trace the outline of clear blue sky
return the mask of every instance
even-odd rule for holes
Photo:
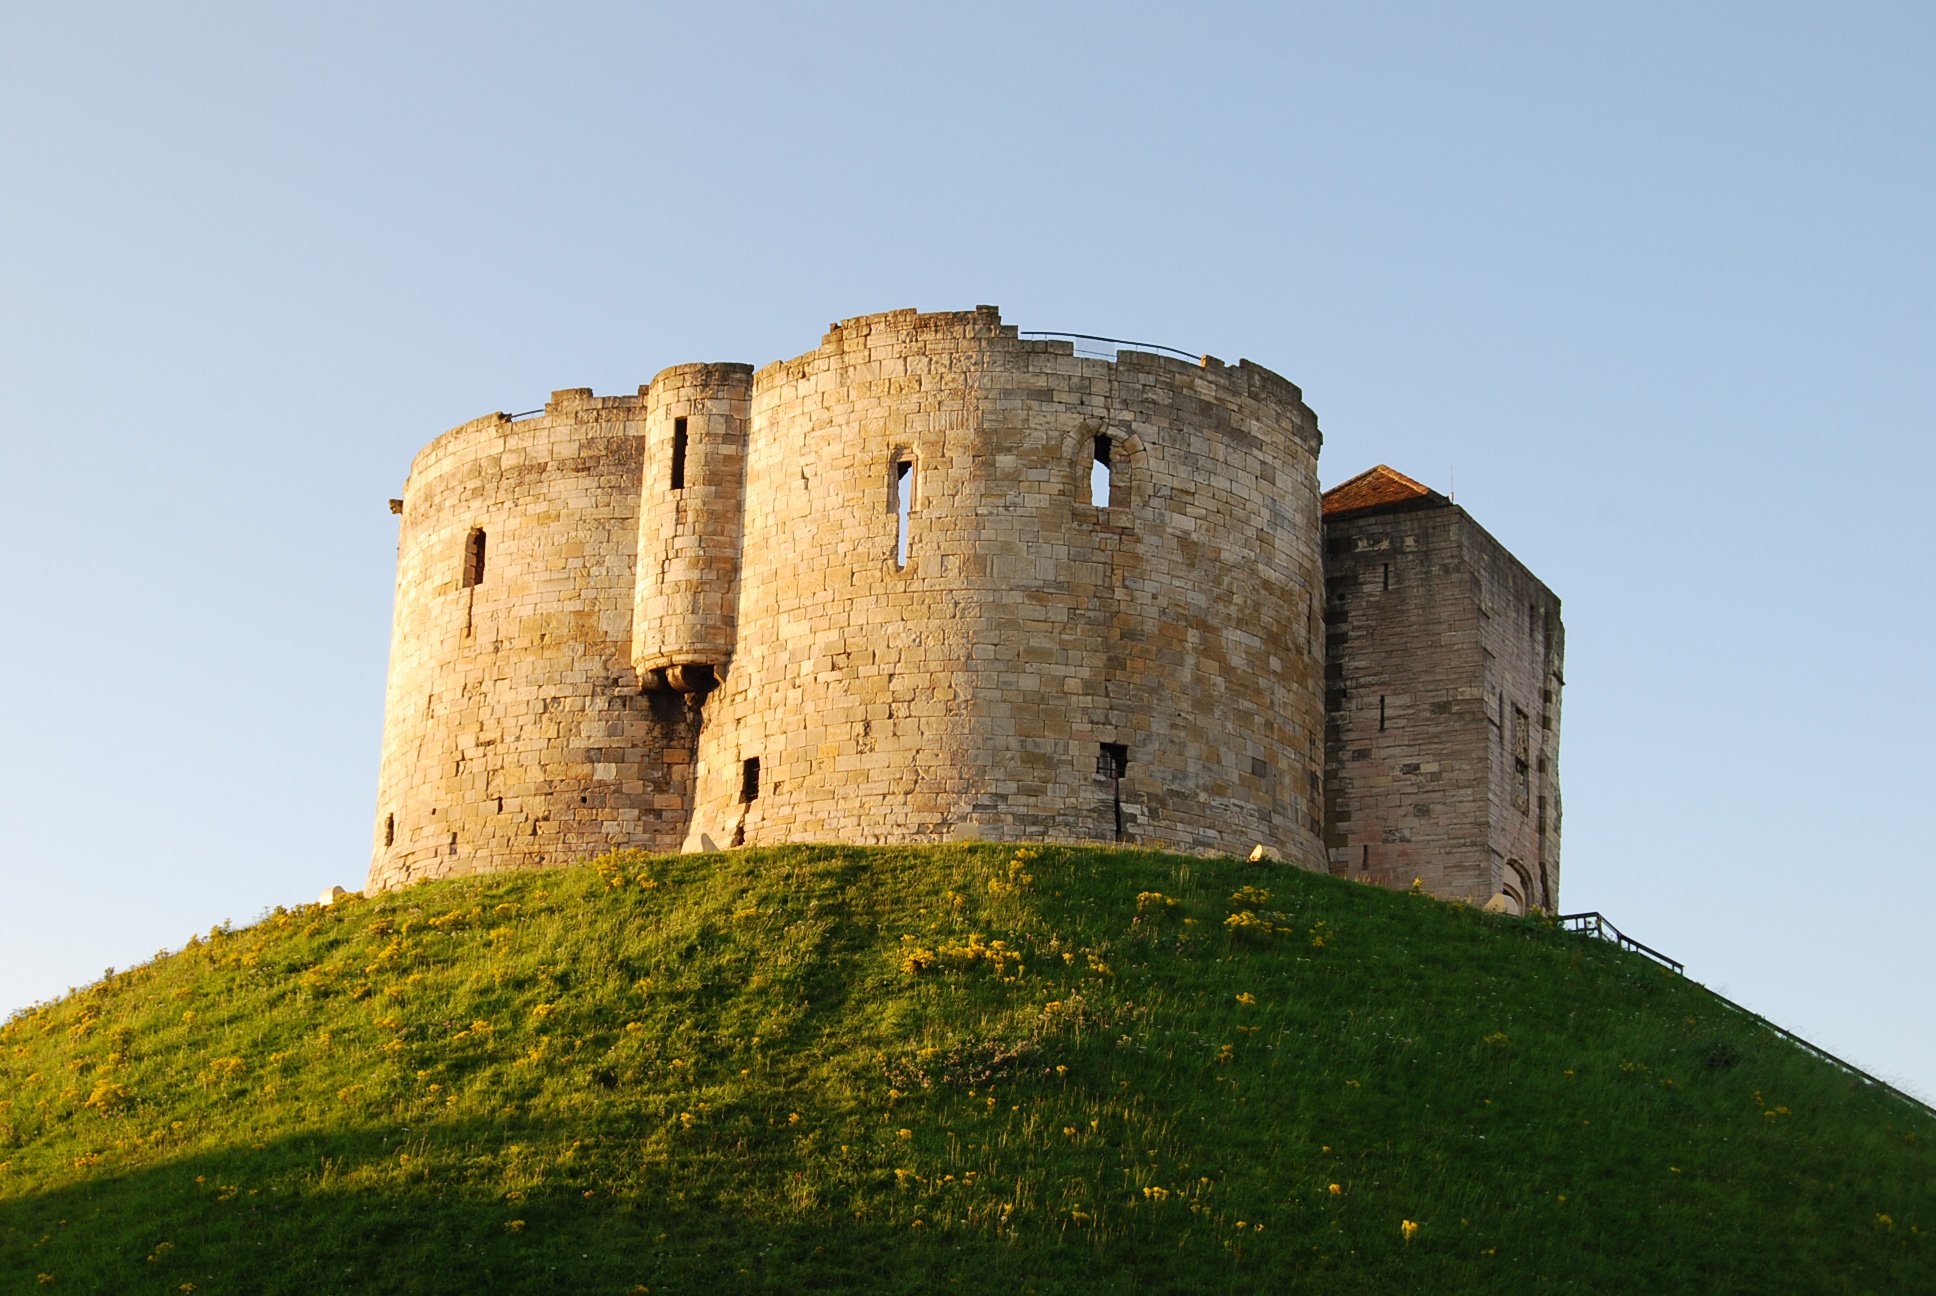
[[[421,443],[476,414],[537,407],[554,387],[630,391],[668,363],[772,360],[811,350],[831,319],[886,309],[1000,306],[1015,325],[1128,336],[1265,364],[1300,383],[1323,421],[1327,485],[1380,461],[1446,488],[1566,600],[1564,897],[1685,960],[1691,974],[1868,1067],[1936,1098],[1932,977],[1932,518],[1921,496],[1936,469],[1936,10],[1925,4],[715,5],[12,4],[0,12],[0,543],[0,1013],[364,873],[370,847],[397,524],[385,508]]]

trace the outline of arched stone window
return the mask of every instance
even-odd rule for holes
[[[1501,892],[1505,896],[1508,912],[1517,915],[1526,913],[1531,906],[1533,894],[1530,880],[1525,870],[1515,858],[1507,861],[1501,875]]]
[[[1093,507],[1104,509],[1110,507],[1113,473],[1112,456],[1112,442],[1106,434],[1098,434],[1093,437],[1090,483],[1090,501]]]
[[[1133,433],[1121,432],[1090,419],[1065,434],[1063,445],[1065,460],[1071,466],[1073,494],[1079,512],[1089,508],[1092,519],[1116,527],[1128,525],[1130,511],[1144,491],[1142,441]]]
[[[468,588],[481,584],[484,578],[486,559],[486,534],[482,528],[473,528],[468,534],[464,548],[461,581],[462,587]]]

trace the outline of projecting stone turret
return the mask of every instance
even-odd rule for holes
[[[637,585],[632,627],[633,663],[646,689],[702,695],[716,686],[735,648],[749,411],[753,372],[748,365],[681,365],[661,372],[645,391],[645,468],[641,493]]]

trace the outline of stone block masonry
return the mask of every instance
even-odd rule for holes
[[[674,366],[631,397],[560,391],[537,417],[479,419],[448,432],[417,456],[405,493],[372,887],[481,870],[561,864],[616,846],[704,849],[787,841],[1103,840],[1245,855],[1260,842],[1305,867],[1327,867],[1324,595],[1316,420],[1296,387],[1264,368],[1122,350],[1113,361],[1076,355],[1067,341],[1023,339],[989,307],[954,314],[894,312],[838,322],[814,352],[760,369],[724,364]]]
[[[1382,466],[1329,491],[1325,497],[1327,702],[1326,839],[1330,869],[1341,876],[1402,888],[1418,878],[1433,894],[1497,905],[1512,912],[1557,905],[1559,878],[1559,795],[1557,757],[1563,639],[1559,600],[1463,511],[1443,496]]]
[[[643,404],[639,397],[595,398],[585,391],[560,391],[537,417],[515,420],[500,414],[468,423],[437,439],[416,458],[404,498],[372,884],[382,886],[476,871],[569,863],[614,845],[676,846],[685,828],[697,717],[677,699],[642,693],[630,657]]]

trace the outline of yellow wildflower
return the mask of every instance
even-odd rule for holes
[[[1409,1244],[1419,1230],[1419,1224],[1415,1221],[1405,1218],[1401,1223],[1401,1234],[1404,1241]]]

